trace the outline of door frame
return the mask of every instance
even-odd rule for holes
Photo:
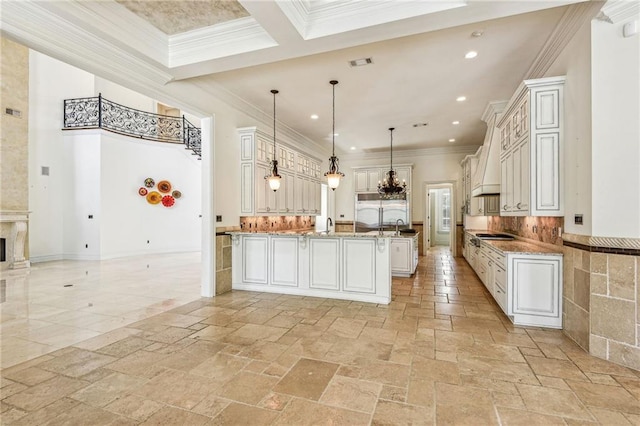
[[[449,246],[453,257],[457,256],[457,249],[456,245],[457,237],[457,214],[458,208],[457,185],[457,181],[453,180],[444,180],[442,181],[429,181],[423,183],[423,192],[425,201],[423,204],[423,245],[425,253],[431,246],[429,237],[431,231],[430,229],[431,225],[429,217],[430,207],[430,200],[429,191],[432,189],[450,189],[451,217],[451,230],[449,238]]]

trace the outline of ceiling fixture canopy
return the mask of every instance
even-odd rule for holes
[[[331,80],[330,83],[333,87],[333,116],[332,139],[332,155],[329,159],[329,170],[323,175],[327,177],[328,185],[333,191],[339,186],[341,178],[344,177],[344,173],[339,171],[339,159],[335,155],[335,87],[339,82],[336,80]]]
[[[274,89],[270,91],[273,95],[273,159],[271,162],[271,174],[264,177],[268,182],[270,188],[275,192],[280,188],[280,183],[281,177],[278,173],[278,166],[276,146],[276,94],[280,92]]]
[[[378,192],[382,198],[389,199],[400,198],[404,198],[406,191],[406,181],[403,180],[401,185],[393,168],[393,132],[394,128],[389,128],[390,134],[391,145],[390,168],[386,175],[386,178],[382,181],[378,183]]]

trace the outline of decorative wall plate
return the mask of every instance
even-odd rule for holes
[[[155,184],[155,183],[154,179],[150,178],[146,178],[144,181],[144,183],[145,187],[150,188],[152,188]]]
[[[140,187],[138,191],[139,195],[142,196],[146,196],[148,192],[146,188],[144,187]]]
[[[168,207],[170,207],[174,205],[175,201],[174,197],[170,195],[166,195],[162,197],[162,202],[163,206]]]
[[[162,200],[162,195],[156,191],[151,191],[146,197],[148,203],[154,205],[160,203]]]
[[[182,195],[180,191],[179,190],[175,190],[172,192],[172,196],[176,199],[182,198],[181,197]]]
[[[163,193],[168,193],[170,192],[172,187],[169,181],[164,180],[159,182],[158,181],[157,187],[158,185],[158,190]]]

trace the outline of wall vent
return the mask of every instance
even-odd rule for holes
[[[356,67],[368,65],[373,63],[373,61],[371,57],[367,57],[369,58],[363,58],[354,60],[350,60],[349,63],[351,67]]]

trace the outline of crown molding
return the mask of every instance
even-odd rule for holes
[[[124,78],[137,84],[154,86],[163,85],[172,80],[173,76],[160,66],[155,66],[126,51],[120,49],[98,35],[89,32],[80,26],[56,13],[52,13],[45,7],[55,3],[47,2],[8,1],[2,3],[2,13],[0,17],[0,24],[3,35],[18,41],[28,47],[98,75],[118,81]]]
[[[638,19],[638,15],[640,14],[640,4],[636,1],[610,0],[604,5],[601,11],[602,16],[598,19],[615,24],[633,18]]]
[[[312,6],[310,2],[303,0],[290,0],[285,2],[277,2],[278,5],[297,30],[303,39],[308,40],[332,35],[396,21],[443,11],[468,5],[466,0],[455,0],[443,2],[410,1],[398,2],[376,2],[364,0],[354,1],[335,1],[317,2]]]
[[[487,123],[497,115],[503,112],[508,103],[508,100],[504,101],[492,101],[488,103],[480,119],[486,123]]]
[[[602,6],[602,2],[588,1],[569,6],[559,21],[551,35],[550,35],[531,66],[525,75],[525,79],[533,79],[543,77],[550,67],[567,45],[574,35],[584,23],[588,22],[596,16]]]
[[[426,156],[461,154],[465,154],[466,155],[475,153],[478,149],[478,146],[470,146],[466,145],[464,146],[442,147],[407,150],[394,150],[394,158],[413,160],[417,157]],[[374,153],[341,153],[340,156],[344,160],[348,161],[357,160],[382,159],[389,159],[389,152],[376,152]]]
[[[243,99],[225,89],[217,83],[208,81],[206,85],[196,82],[192,83],[200,88],[201,91],[223,102],[232,108],[245,114],[260,124],[259,129],[264,128],[272,128],[273,124],[273,117],[270,113],[266,113]],[[323,146],[293,129],[278,120],[277,125],[277,130],[284,143],[289,145],[298,149],[303,148],[309,150],[318,156],[329,155],[330,152],[328,147]]]
[[[174,35],[169,36],[168,40],[169,60],[169,67],[176,67],[219,58],[245,53],[278,46],[277,42],[262,28],[254,18],[246,17]]]

